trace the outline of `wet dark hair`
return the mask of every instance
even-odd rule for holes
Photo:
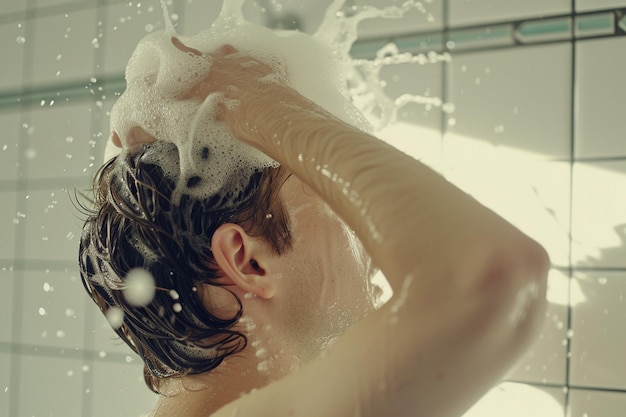
[[[79,263],[82,281],[88,293],[105,315],[112,308],[120,308],[124,314],[121,326],[113,330],[143,359],[146,384],[153,392],[158,392],[163,378],[202,373],[214,369],[228,356],[242,351],[248,342],[245,334],[234,328],[242,314],[242,301],[231,292],[240,308],[233,317],[220,317],[219,312],[206,309],[198,284],[220,285],[215,280],[221,276],[210,249],[211,238],[218,227],[226,223],[240,224],[249,235],[264,238],[274,253],[280,256],[292,247],[287,214],[277,193],[289,175],[283,168],[268,168],[253,175],[244,190],[237,195],[217,195],[207,199],[198,199],[184,193],[177,201],[172,198],[178,178],[169,178],[158,164],[150,162],[154,153],[178,164],[178,148],[171,143],[158,142],[143,146],[137,153],[124,152],[104,165],[95,176],[92,206],[88,210],[80,242]],[[152,301],[144,306],[134,306],[124,298],[125,279],[129,272],[137,268],[146,269],[154,278],[156,292]],[[230,199],[236,203],[225,207],[223,202]],[[175,304],[180,304],[181,310],[175,312]]]

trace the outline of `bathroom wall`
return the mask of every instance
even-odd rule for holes
[[[425,62],[386,66],[381,72],[387,93],[394,99],[407,92],[429,98],[426,104],[408,104],[399,113],[397,122],[379,134],[434,168],[546,246],[553,261],[549,293],[550,306],[540,339],[500,386],[496,387],[472,412],[477,416],[524,416],[619,417],[626,408],[626,248],[626,141],[623,121],[626,116],[626,35],[626,0],[424,0],[422,10],[414,10],[398,21],[371,21],[361,24],[361,40],[353,48],[353,56],[369,58],[392,38],[403,52],[425,53]],[[0,355],[0,416],[137,416],[149,410],[155,399],[142,383],[142,365],[118,339],[85,294],[77,272],[76,257],[82,216],[72,203],[76,192],[86,189],[102,158],[103,146],[108,137],[107,112],[124,87],[123,68],[139,38],[164,26],[157,1],[77,0],[5,0],[0,11],[0,130]],[[329,1],[249,3],[245,11],[251,20],[277,22],[288,13],[294,13],[302,30],[313,31]],[[218,12],[220,1],[178,0],[170,6],[181,33],[193,33],[207,25]],[[450,60],[441,62],[428,51],[448,52]],[[391,1],[362,0],[347,3],[383,5]],[[281,19],[288,26],[294,19]],[[278,13],[276,3],[285,4]]]

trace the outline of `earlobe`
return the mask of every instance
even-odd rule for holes
[[[269,256],[265,243],[258,238],[252,238],[239,225],[228,223],[219,227],[213,235],[211,248],[216,262],[227,278],[244,292],[250,292],[264,299],[272,298],[275,293],[274,283],[271,278],[268,269]]]

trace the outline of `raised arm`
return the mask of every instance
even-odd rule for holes
[[[394,296],[388,304],[355,326],[323,357],[317,359],[298,372],[222,409],[216,416],[244,415],[343,416],[458,416],[491,387],[513,363],[531,340],[543,316],[548,258],[542,247],[427,167],[378,140],[337,119],[287,86],[257,81],[270,69],[260,64],[244,79],[237,73],[243,58],[224,47],[216,56],[214,67],[202,93],[221,91],[228,97],[240,101],[239,107],[225,106],[222,115],[237,137],[266,153],[287,167],[316,191],[356,232],[393,287]]]

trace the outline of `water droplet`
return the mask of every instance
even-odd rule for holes
[[[38,310],[38,312],[40,316],[44,316],[46,315],[46,311],[45,308],[41,307]]]
[[[455,104],[451,103],[444,103],[442,106],[442,111],[448,114],[454,113],[456,109]]]
[[[56,336],[59,338],[64,338],[66,334],[65,333],[64,331],[60,330],[59,329],[56,333]]]
[[[74,140],[75,139],[71,136],[67,136],[65,140],[68,143],[72,143]]]
[[[22,36],[18,36],[16,40],[17,44],[21,45],[25,44],[26,40],[26,38]]]
[[[67,308],[65,311],[65,315],[68,317],[72,317],[75,316],[75,311],[71,308]]]
[[[112,328],[117,329],[123,324],[124,314],[123,310],[116,306],[114,306],[109,308],[106,312],[105,316]]]
[[[182,307],[180,303],[175,303],[173,306],[173,310],[178,313],[182,311]]]
[[[153,276],[147,271],[143,269],[134,269],[129,272],[125,278],[125,288],[123,289],[123,293],[128,303],[134,306],[144,306],[151,302],[154,296],[156,290]]]
[[[599,277],[598,279],[598,283],[602,285],[606,285],[608,281],[609,280],[605,277]]]

